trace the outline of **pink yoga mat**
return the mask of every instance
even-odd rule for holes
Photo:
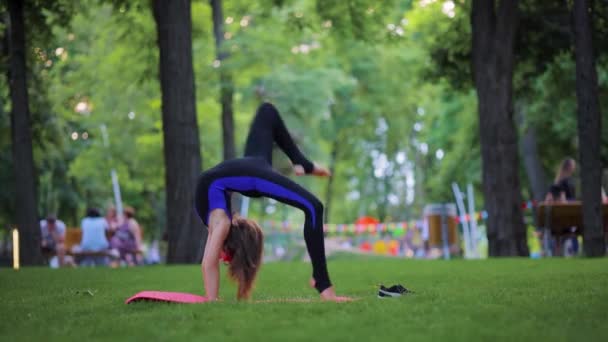
[[[129,298],[124,302],[127,304],[139,301],[153,301],[173,303],[203,303],[209,300],[205,297],[188,293],[175,292],[157,291],[142,291]]]

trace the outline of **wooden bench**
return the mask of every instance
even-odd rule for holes
[[[74,251],[73,248],[74,246],[79,245],[82,239],[82,230],[79,228],[67,228],[66,231],[64,243],[66,251],[66,255],[70,255],[74,257],[77,262],[81,259],[85,257],[107,256],[111,256],[110,250],[100,251],[96,252],[86,251]],[[106,237],[109,243],[114,232],[106,231]],[[143,250],[139,250],[134,253],[139,257],[143,256]],[[143,228],[142,230],[142,236],[143,234]]]
[[[109,250],[99,251],[75,251],[74,247],[80,244],[82,239],[82,230],[79,228],[67,228],[65,234],[64,244],[66,252],[66,255],[70,255],[76,259],[76,262],[85,257],[91,257],[108,256],[110,255]],[[113,234],[107,230],[106,237],[109,242]]]
[[[551,235],[559,238],[565,235],[572,234],[583,235],[584,231],[582,210],[583,209],[581,201],[573,201],[562,203],[548,203],[544,202],[540,204],[536,213],[536,225],[544,230],[543,239],[543,247],[547,252],[549,249],[549,239]],[[608,204],[602,204],[602,214],[604,225],[604,231],[608,233]]]
[[[555,235],[562,235],[569,232],[571,227],[576,227],[576,234],[582,234],[584,229],[583,225],[582,208],[582,203],[579,201],[572,201],[574,202],[560,203],[541,203],[538,208],[536,215],[537,222],[537,226],[547,228]],[[602,204],[602,214],[605,227],[605,231],[607,229],[606,224],[608,221],[608,204]]]

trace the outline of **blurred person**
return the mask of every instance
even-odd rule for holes
[[[109,206],[106,211],[105,219],[107,223],[108,227],[108,230],[112,232],[116,231],[116,230],[120,224],[120,220],[115,207],[113,206]]]
[[[101,217],[99,210],[95,208],[87,209],[86,217],[81,221],[82,239],[80,245],[81,252],[100,253],[99,255],[93,255],[85,256],[80,265],[91,266],[100,266],[107,265],[108,261],[108,257],[102,253],[107,251],[110,246],[106,237],[106,232],[109,228],[108,224],[105,218]]]
[[[65,236],[66,228],[65,223],[60,220],[53,214],[49,214],[46,218],[40,221],[41,237],[41,248],[44,255],[48,257],[55,255],[57,256],[59,265],[60,267],[66,265]]]
[[[141,263],[139,253],[142,247],[141,242],[142,239],[141,228],[135,218],[135,210],[131,207],[125,207],[124,212],[124,220],[117,228],[111,240],[111,247],[119,252],[120,261],[125,262],[127,265],[132,266]]]
[[[294,171],[296,175],[310,174],[320,176],[330,176],[330,171],[308,160],[299,150],[286,128],[278,111],[272,104],[263,103],[258,109],[251,125],[245,148],[245,157],[227,160],[204,172],[200,175],[196,189],[195,206],[197,213],[209,230],[201,266],[206,295],[210,300],[218,300],[219,284],[219,265],[220,259],[229,264],[228,275],[238,283],[237,298],[240,300],[249,298],[257,274],[261,266],[264,240],[262,229],[255,221],[232,214],[230,197],[233,191],[249,197],[268,197],[301,210],[305,213],[304,230],[304,238],[313,269],[310,285],[316,288],[322,299],[333,301],[347,301],[351,298],[337,296],[329,278],[326,262],[323,227],[323,205],[314,195],[298,184],[274,170],[272,166],[272,149],[275,142],[294,164]]]
[[[576,170],[576,162],[571,158],[565,158],[558,167],[553,185],[551,185],[550,190],[546,197],[545,201],[551,203],[563,203],[576,200],[576,191],[573,177]],[[578,254],[579,248],[579,244],[578,239],[575,233],[577,227],[572,227],[564,240],[564,254],[569,256]],[[556,247],[559,247],[559,242]]]
[[[159,242],[159,241],[160,240],[156,239],[150,243],[150,246],[146,254],[146,261],[145,259],[146,264],[159,264],[161,261]]]
[[[550,200],[557,202],[564,202],[576,200],[576,191],[573,176],[576,170],[576,162],[571,158],[565,158],[560,164],[557,170],[553,185],[551,187],[547,196],[550,196]]]

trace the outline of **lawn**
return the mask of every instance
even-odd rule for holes
[[[311,265],[299,262],[265,264],[261,272],[253,300],[311,297],[312,303],[239,303],[234,300],[235,286],[223,280],[221,291],[223,302],[189,305],[150,303],[123,304],[125,299],[136,292],[147,289],[202,293],[200,269],[195,266],[160,266],[131,269],[63,269],[27,268],[16,271],[0,268],[0,341],[77,340],[116,340],[257,341],[362,341],[473,340],[582,341],[605,340],[608,336],[608,259],[594,260],[581,259],[458,261],[415,261],[381,258],[343,257],[329,262],[331,275],[339,293],[360,298],[357,302],[340,304],[319,302],[314,292],[306,286]],[[386,284],[401,283],[414,290],[415,294],[395,299],[378,299],[375,291],[380,281]]]

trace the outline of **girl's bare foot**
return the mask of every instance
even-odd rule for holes
[[[305,175],[305,171],[303,167],[302,166],[298,164],[299,165],[294,165],[294,173],[298,176],[300,176]]]
[[[335,292],[333,286],[324,290],[320,295],[321,299],[325,301],[342,302],[348,302],[353,301],[353,298],[345,296],[337,296]]]
[[[310,173],[313,175],[323,177],[327,177],[331,176],[331,172],[326,168],[316,163],[313,163],[314,167],[312,172]],[[294,172],[297,176],[301,176],[307,174],[302,166],[298,164],[299,165],[294,165]]]

